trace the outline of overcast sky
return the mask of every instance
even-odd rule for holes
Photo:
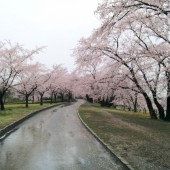
[[[0,41],[9,40],[13,43],[17,42],[24,45],[25,48],[31,49],[37,46],[47,46],[43,53],[38,56],[37,60],[46,65],[50,67],[54,64],[63,64],[70,70],[73,68],[74,60],[71,56],[72,50],[76,45],[81,37],[85,37],[89,36],[94,28],[98,27],[100,23],[98,18],[93,14],[101,0],[0,0]]]

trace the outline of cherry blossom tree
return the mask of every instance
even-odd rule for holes
[[[86,80],[82,82],[83,87],[86,87],[86,94],[87,98],[89,101],[93,100],[93,101],[98,99],[98,92],[97,94],[98,89],[97,84],[96,85],[99,76],[98,73],[99,70],[102,65],[101,59],[98,52],[91,49],[88,42],[87,43],[86,39],[82,38],[79,43],[80,43],[80,48],[75,48],[73,54],[74,57],[75,55],[77,67],[75,71],[79,73],[80,76],[81,74],[83,78],[80,80],[84,80],[82,79]]]
[[[167,48],[163,48],[162,52],[156,49],[163,44],[169,47],[169,41],[167,37],[169,37],[169,24],[168,20],[169,10],[169,2],[153,1],[129,1],[117,0],[109,1],[105,0],[98,8],[97,11],[102,21],[102,25],[99,29],[95,30],[91,36],[87,39],[81,39],[79,46],[76,50],[77,52],[77,56],[84,56],[84,61],[91,61],[91,58],[97,56],[96,61],[97,63],[99,57],[112,59],[114,63],[121,64],[124,68],[125,77],[126,77],[136,86],[132,88],[128,86],[122,88],[134,90],[136,94],[141,93],[145,99],[151,116],[151,118],[157,119],[157,116],[155,112],[154,105],[158,108],[160,119],[165,119],[164,109],[160,100],[159,92],[163,84],[164,76],[163,72],[165,72],[167,84],[169,80],[168,73],[169,62],[163,62],[165,61],[169,61],[168,57],[169,57]],[[167,86],[167,108],[169,107],[168,100],[168,83]],[[169,114],[168,109],[167,109],[166,120]]]
[[[37,93],[40,97],[40,105],[43,105],[43,98],[45,94],[46,93],[47,93],[50,87],[49,88],[50,79],[53,73],[50,70],[46,69],[44,65],[41,65],[41,68],[38,79],[37,80],[37,86],[36,91]]]
[[[64,98],[64,96],[66,91],[65,84],[67,72],[67,69],[61,65],[54,65],[52,69],[52,73],[49,81],[49,91],[51,98],[51,104],[54,96],[54,100],[56,101],[57,94],[58,95],[60,95],[63,102]]]
[[[167,106],[166,119],[168,120],[170,116],[169,107],[169,69],[167,63],[169,66],[169,56],[167,52],[167,45],[169,48],[169,34],[170,30],[169,23],[170,5],[169,1],[157,1],[159,0],[151,1],[142,0],[140,1],[136,0],[132,1],[128,0],[126,2],[122,0],[115,0],[113,1],[105,1],[98,7],[97,12],[102,20],[103,24],[99,32],[104,35],[108,35],[108,33],[113,32],[113,28],[118,28],[122,31],[129,29],[134,33],[136,43],[141,47],[150,53],[149,57],[154,59],[158,62],[158,66],[161,71],[160,64],[165,68],[166,82],[167,82],[166,86],[167,92]],[[163,108],[157,98],[156,89],[152,88],[148,81],[143,77],[151,91],[154,101],[159,111],[159,117],[164,120],[164,112]],[[163,44],[164,48],[162,48],[161,52],[157,52],[156,47]],[[150,47],[154,47],[154,51],[151,52]],[[143,71],[142,72],[143,76],[146,76]],[[149,42],[151,42],[151,46],[148,45]],[[148,36],[146,41],[146,36],[142,35],[147,35]],[[167,55],[161,55],[165,53]],[[146,52],[141,53],[146,54]],[[157,78],[161,75],[157,76]]]
[[[34,55],[39,53],[42,49],[43,48],[37,48],[33,50],[28,50],[23,48],[21,45],[17,44],[12,44],[11,42],[7,41],[5,42],[0,42],[0,100],[1,110],[3,110],[5,109],[4,105],[3,100],[5,94],[8,90],[10,88],[16,83],[16,79],[21,72],[23,71],[28,60],[30,60]]]
[[[35,64],[27,64],[24,69],[20,74],[18,78],[18,82],[16,86],[14,86],[14,87],[17,92],[25,97],[25,104],[26,108],[28,108],[29,102],[29,98],[32,93],[37,89],[38,85],[39,77],[41,80],[40,74],[42,70],[41,69],[41,64],[37,63]]]
[[[89,55],[93,57],[97,54],[96,61],[100,60],[97,58],[105,58],[103,61],[111,59],[113,63],[118,63],[122,65],[125,77],[129,79],[135,86],[130,87],[126,85],[122,88],[135,91],[135,94],[141,93],[145,99],[152,119],[157,119],[154,107],[156,106],[159,112],[159,118],[162,119],[168,119],[169,111],[168,113],[169,101],[169,73],[169,57],[168,53],[169,45],[169,24],[168,17],[170,12],[169,9],[169,1],[149,1],[141,0],[142,1],[134,0],[135,1],[114,0],[110,1],[106,0],[101,4],[100,4],[96,12],[102,21],[101,27],[93,32],[93,33],[89,38],[80,40],[79,48],[75,51],[78,51],[77,55],[82,56],[84,55],[84,60],[89,60]],[[159,91],[162,91],[161,85],[167,89],[167,107],[166,118],[165,117],[164,109],[160,99],[161,97]],[[164,47],[161,51],[157,50],[159,46]]]

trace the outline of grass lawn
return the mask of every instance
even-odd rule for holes
[[[98,104],[94,104],[86,103],[79,108],[79,112],[81,117],[94,132],[106,143],[110,145],[113,150],[115,154],[120,156],[124,159],[136,170],[148,170],[152,169],[157,170],[166,170],[170,169],[170,122],[166,122],[158,120],[151,120],[147,114],[130,112],[125,111],[115,110],[111,108],[101,108]]]
[[[48,106],[50,106],[50,104],[46,104],[46,103],[42,106],[39,105],[41,104],[29,104],[29,107],[27,108],[26,109],[24,104],[13,104],[5,105],[5,111],[0,111],[0,129],[13,122],[20,119],[25,116],[29,114],[30,112],[44,108]]]

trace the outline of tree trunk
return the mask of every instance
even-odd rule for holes
[[[40,105],[43,105],[43,94],[40,94]]]
[[[148,95],[146,94],[148,93],[143,92],[143,95],[144,97],[149,111],[151,119],[157,119],[157,116],[153,108],[152,103]]]
[[[33,89],[32,96],[32,103],[34,104],[35,99],[34,95],[34,91]]]
[[[28,101],[29,95],[27,93],[25,96],[25,107],[28,108]]]
[[[138,99],[138,96],[136,92],[135,96],[134,107],[134,112],[137,112]]]
[[[136,91],[133,97],[133,95],[129,95],[130,99],[131,103],[132,101],[133,107],[133,111],[136,112],[137,112],[138,100],[138,93]],[[129,106],[130,106],[130,105],[129,104]]]
[[[170,121],[170,94],[167,98],[167,107],[166,116],[165,120]]]
[[[64,95],[63,94],[59,94],[61,95],[61,102],[64,102]]]
[[[163,108],[157,100],[157,98],[154,98],[155,106],[156,104],[159,114],[159,119],[164,120],[165,120],[164,108],[163,110]]]
[[[57,103],[57,94],[54,94],[54,102]]]
[[[51,95],[51,99],[50,104],[54,103],[53,102],[53,92]]]
[[[0,106],[1,110],[5,110],[4,104],[3,95],[4,94],[0,93]]]
[[[72,94],[69,90],[68,95],[68,102],[71,102],[72,100]]]
[[[167,75],[167,108],[165,120],[170,121],[170,72],[168,72]]]
[[[134,107],[134,111],[136,114],[137,110],[137,104],[135,104]]]
[[[4,95],[3,99],[4,105],[6,102],[6,95]]]

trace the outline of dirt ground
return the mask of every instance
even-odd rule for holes
[[[146,115],[139,113],[127,112],[105,108],[102,108],[98,106],[93,106],[88,104],[84,104],[79,110],[80,114],[83,119],[98,135],[103,141],[111,146],[115,154],[122,157],[125,160],[135,169],[144,170],[152,169],[157,170],[166,170],[170,169],[170,123],[156,120],[152,120]]]

